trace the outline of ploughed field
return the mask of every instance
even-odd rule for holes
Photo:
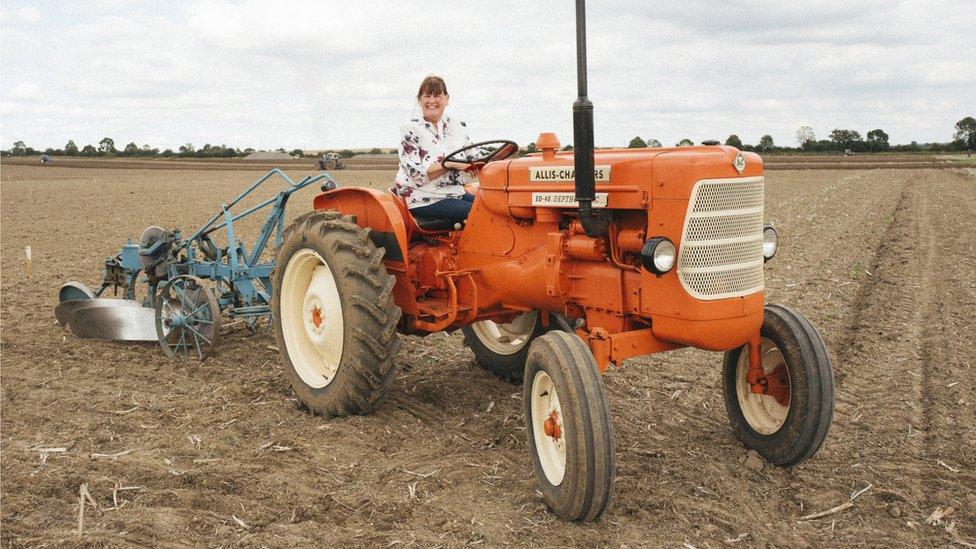
[[[579,525],[559,522],[542,505],[526,447],[521,390],[480,370],[458,333],[406,338],[397,361],[400,372],[384,404],[373,415],[328,420],[302,412],[285,380],[272,334],[253,335],[242,325],[225,325],[214,355],[202,363],[167,360],[158,345],[81,340],[54,324],[58,287],[69,279],[97,285],[102,261],[150,224],[192,230],[260,174],[255,172],[205,168],[55,167],[4,162],[0,179],[2,234],[2,362],[0,434],[3,546],[75,543],[78,535],[79,488],[85,483],[95,504],[86,507],[81,542],[95,546],[136,544],[405,546],[538,545],[848,546],[909,546],[976,542],[976,176],[942,169],[769,171],[766,180],[767,219],[779,229],[781,248],[766,270],[767,300],[801,310],[820,329],[830,348],[836,379],[836,412],[826,445],[815,457],[789,470],[750,459],[729,428],[721,393],[720,354],[685,349],[629,362],[604,374],[616,436],[617,482],[613,505],[599,522]],[[339,184],[388,187],[392,171],[336,171]],[[310,209],[313,188],[293,196],[289,218]],[[33,248],[32,278],[25,273],[24,248]],[[843,506],[822,518],[798,519]],[[260,220],[254,219],[244,236],[255,234]]]

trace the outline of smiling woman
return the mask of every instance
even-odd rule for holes
[[[464,122],[457,122],[443,115],[450,99],[444,79],[431,74],[422,81],[417,93],[417,99],[423,117],[414,119],[401,127],[401,140],[398,148],[399,168],[395,181],[396,193],[404,198],[408,207],[416,215],[460,222],[467,218],[474,196],[465,192],[464,186],[470,179],[469,173],[465,171],[470,166],[463,163],[447,162],[442,165],[442,161],[448,153],[471,144]]]

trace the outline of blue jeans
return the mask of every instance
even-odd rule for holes
[[[467,217],[474,200],[474,195],[466,192],[461,199],[446,198],[425,206],[412,208],[410,211],[413,215],[418,215],[422,217],[449,220],[456,223],[463,222]]]

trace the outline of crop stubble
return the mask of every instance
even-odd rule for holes
[[[790,471],[768,466],[757,472],[739,464],[745,451],[731,436],[721,399],[718,354],[683,350],[632,361],[606,375],[618,451],[618,481],[614,504],[601,522],[585,525],[561,524],[547,512],[537,495],[524,440],[520,389],[483,373],[456,334],[407,339],[398,360],[401,371],[386,403],[372,416],[324,420],[300,411],[282,375],[271,335],[251,336],[241,325],[226,330],[214,356],[202,364],[169,362],[155,345],[79,340],[53,324],[58,285],[70,278],[96,284],[102,260],[151,223],[190,231],[255,177],[254,172],[56,168],[4,165],[2,172],[2,421],[2,545],[71,542],[77,534],[78,491],[85,482],[99,507],[86,510],[83,541],[95,545],[158,542],[292,544],[317,540],[356,545],[561,544],[652,544],[816,546],[860,543],[900,546],[976,540],[976,345],[972,336],[976,323],[976,179],[944,170],[778,171],[767,174],[767,216],[781,232],[782,248],[767,268],[767,300],[793,306],[811,318],[831,348],[837,383],[837,413],[825,448],[814,458]],[[339,183],[385,187],[393,174],[379,171],[337,171]],[[818,520],[798,522],[796,518],[839,505],[870,484],[849,509]],[[294,196],[290,218],[308,209],[313,191]],[[34,253],[33,279],[24,277],[23,247],[30,244]],[[939,525],[925,519],[951,509]],[[91,456],[129,452],[116,458]]]

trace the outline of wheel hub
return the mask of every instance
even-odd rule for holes
[[[561,437],[561,428],[557,412],[554,409],[543,423],[544,433],[558,442]]]
[[[323,312],[323,304],[321,299],[315,294],[310,292],[306,297],[306,301],[304,309],[304,327],[309,338],[313,340],[320,340],[325,334],[325,322]]]
[[[186,324],[186,320],[183,314],[179,313],[174,313],[170,318],[166,320],[166,324],[171,327],[181,327]]]
[[[778,431],[785,422],[790,410],[791,383],[788,368],[782,353],[771,340],[762,337],[760,345],[748,345],[749,348],[740,354],[736,379],[736,393],[743,416],[752,429],[763,435],[770,435]],[[751,358],[756,360],[755,367],[751,367]],[[753,352],[758,356],[750,357]]]
[[[765,378],[765,394],[774,398],[783,407],[789,406],[790,398],[790,389],[788,372],[784,364],[780,364],[769,374]]]

